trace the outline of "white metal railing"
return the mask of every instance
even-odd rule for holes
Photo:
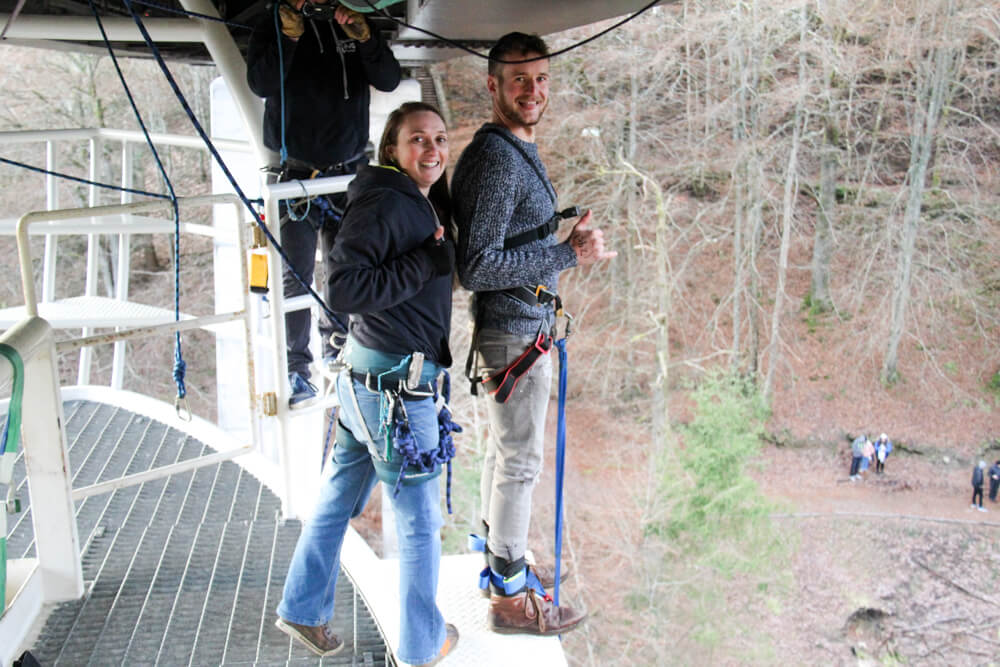
[[[303,410],[289,411],[290,385],[284,379],[287,375],[287,340],[283,317],[270,317],[274,353],[272,360],[276,390],[276,420],[279,461],[282,473],[280,488],[283,512],[286,516],[295,517],[312,509],[308,498],[313,492],[308,490],[297,498],[294,492],[297,487],[301,488],[303,480],[315,479],[315,455],[303,455],[303,448],[293,446],[296,440],[291,432],[291,420],[309,419],[310,414]],[[267,185],[263,192],[265,220],[279,220],[279,202],[306,196],[312,197],[345,191],[353,176],[338,176],[304,181],[293,181]],[[280,281],[283,269],[282,259],[273,245],[268,244],[268,270],[274,285],[269,293],[272,313],[281,313],[311,307],[311,300],[296,298],[295,303],[286,303]],[[321,410],[332,406],[334,401],[326,385],[330,379],[322,378],[321,395],[325,397],[316,407]],[[280,225],[271,225],[270,229],[280,243]],[[315,351],[314,358],[321,358]]]
[[[50,172],[59,172],[59,151],[71,142],[87,141],[89,170],[86,178],[93,182],[101,182],[100,158],[104,142],[114,141],[120,143],[122,168],[118,183],[107,183],[123,188],[120,194],[120,204],[127,204],[133,200],[133,194],[123,189],[134,189],[133,177],[134,151],[135,146],[146,146],[146,138],[141,132],[103,128],[7,131],[0,132],[0,146],[45,143],[46,169]],[[56,272],[58,252],[58,234],[46,233],[42,275],[41,303],[49,303],[55,301]],[[127,231],[119,230],[117,248],[118,263],[115,272],[115,300],[127,301],[129,288],[131,237]],[[95,226],[95,230],[87,234],[87,245],[84,295],[93,297],[98,294],[98,267],[100,260],[100,232]],[[160,133],[151,133],[150,138],[156,146],[205,150],[203,142],[194,136]],[[124,379],[125,347],[123,343],[116,343],[113,353],[111,387],[121,388]],[[46,198],[46,210],[59,210],[58,177],[50,173],[44,175]],[[77,384],[89,384],[93,358],[91,349],[87,347],[80,350]],[[253,147],[246,142],[219,140],[216,144],[221,150],[254,153]],[[99,186],[91,184],[88,189],[88,205],[93,207],[97,205]],[[94,333],[91,328],[85,327],[80,334],[85,337]],[[189,225],[187,230],[204,232],[211,228],[198,229]]]
[[[68,452],[62,425],[64,421],[56,368],[56,355],[51,327],[43,319],[32,317],[22,321],[0,336],[0,341],[14,348],[24,362],[24,391],[22,404],[31,408],[22,411],[22,448],[29,477],[29,488],[37,558],[9,569],[6,574],[10,605],[0,617],[0,664],[11,664],[17,655],[21,639],[29,633],[42,611],[42,603],[79,598],[84,592],[77,528],[70,485]],[[0,362],[0,387],[12,382],[11,365]]]
[[[215,324],[221,320],[257,317],[269,319],[270,340],[263,343],[269,352],[272,389],[273,400],[266,403],[274,409],[262,410],[255,371],[261,368],[253,339],[257,322],[246,320],[245,332],[250,414],[255,424],[251,429],[254,445],[259,447],[261,437],[272,440],[271,454],[280,465],[280,478],[275,485],[287,516],[294,517],[309,511],[312,491],[301,479],[315,477],[315,456],[303,456],[294,443],[301,442],[303,432],[322,432],[322,411],[335,403],[327,377],[318,380],[323,398],[315,407],[293,411],[288,410],[287,343],[283,317],[269,317],[269,313],[282,313],[315,306],[308,296],[285,301],[281,286],[283,263],[275,247],[268,245],[268,262],[272,285],[265,313],[259,300],[252,303],[246,284],[244,225],[238,223],[241,284],[244,306],[241,311],[183,320],[179,323],[128,328],[116,327],[114,332],[96,333],[92,326],[81,329],[80,336],[57,344],[57,352],[81,351],[77,384],[89,385],[93,344],[114,344],[110,387],[119,389],[123,387],[126,349],[125,341],[139,337]],[[96,206],[97,186],[90,186],[90,206],[73,209],[59,209],[55,176],[46,174],[47,211],[37,211],[22,217],[15,228],[21,250],[22,280],[28,316],[39,314],[35,305],[55,302],[57,239],[60,234],[86,233],[88,240],[85,297],[97,294],[98,232],[103,228],[91,224],[98,216],[120,214],[138,215],[166,211],[171,204],[165,200],[132,203],[132,194],[123,191],[120,204]],[[101,142],[121,141],[122,156],[121,187],[132,188],[132,145],[146,142],[141,132],[99,128],[0,132],[0,145],[45,142],[48,171],[58,171],[57,153],[71,141],[87,141],[91,157],[89,179],[97,182],[100,176],[96,157],[101,153]],[[351,175],[268,185],[263,188],[265,219],[278,221],[280,201],[346,191]],[[119,233],[114,299],[128,301],[130,240],[129,225],[123,224],[113,231]],[[45,234],[41,299],[34,295],[28,234]],[[151,137],[156,145],[206,150],[197,137],[155,133]],[[233,203],[239,210],[239,201],[232,195],[183,198],[183,204]],[[221,140],[214,142],[219,150],[252,153],[247,142]],[[218,234],[210,226],[185,224],[182,228],[200,234]],[[271,232],[280,239],[280,224],[271,224]],[[274,417],[266,427],[259,422],[266,417]],[[314,345],[315,358],[319,358],[319,345]]]

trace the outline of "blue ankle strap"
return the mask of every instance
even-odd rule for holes
[[[467,548],[473,552],[486,552],[486,538],[480,535],[469,533],[467,540]]]
[[[519,591],[526,586],[533,589],[541,595],[546,596],[546,591],[535,574],[530,567],[523,568],[515,575],[505,578],[490,567],[486,567],[479,574],[479,588],[487,591],[491,583],[497,588],[503,591],[505,595],[511,595]],[[479,535],[470,533],[467,539],[468,550],[475,552],[486,552],[486,538]]]

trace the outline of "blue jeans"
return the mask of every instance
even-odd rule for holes
[[[339,569],[340,551],[349,520],[362,511],[378,479],[368,449],[346,447],[338,441],[333,450],[330,477],[322,484],[314,516],[305,526],[296,546],[284,587],[283,598],[277,610],[281,618],[301,625],[316,626],[327,624],[333,616],[335,588]],[[445,622],[435,602],[440,560],[440,529],[442,524],[438,478],[420,484],[400,486],[399,494],[393,499],[400,555],[400,637],[398,657],[406,662],[419,664],[432,661],[438,654],[446,638]],[[366,441],[364,423],[376,444],[384,443],[384,434],[379,433],[379,396],[342,373],[337,382],[341,423],[362,442]],[[410,425],[422,451],[438,447],[438,421],[433,399],[406,402]],[[353,382],[362,415],[357,415],[348,382]]]

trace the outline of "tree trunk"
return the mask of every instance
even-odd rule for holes
[[[831,271],[833,218],[836,198],[837,149],[835,143],[835,129],[832,125],[832,119],[828,119],[825,135],[825,142],[820,159],[820,189],[813,248],[811,272],[810,307],[813,312],[825,312],[832,309],[832,300],[830,292],[830,277]]]
[[[893,385],[899,378],[898,365],[899,344],[906,329],[906,313],[909,301],[915,248],[927,171],[935,142],[937,125],[941,115],[941,111],[948,97],[959,54],[958,50],[949,45],[942,45],[935,48],[928,57],[926,74],[919,78],[912,124],[911,157],[907,173],[908,197],[903,219],[902,241],[894,283],[889,338],[882,370],[882,382]]]

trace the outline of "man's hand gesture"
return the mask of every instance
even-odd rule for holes
[[[577,260],[580,265],[592,264],[602,260],[610,259],[618,256],[616,251],[606,251],[604,247],[603,232],[599,229],[589,229],[589,224],[593,213],[589,209],[579,220],[574,227],[567,240],[577,256]]]

